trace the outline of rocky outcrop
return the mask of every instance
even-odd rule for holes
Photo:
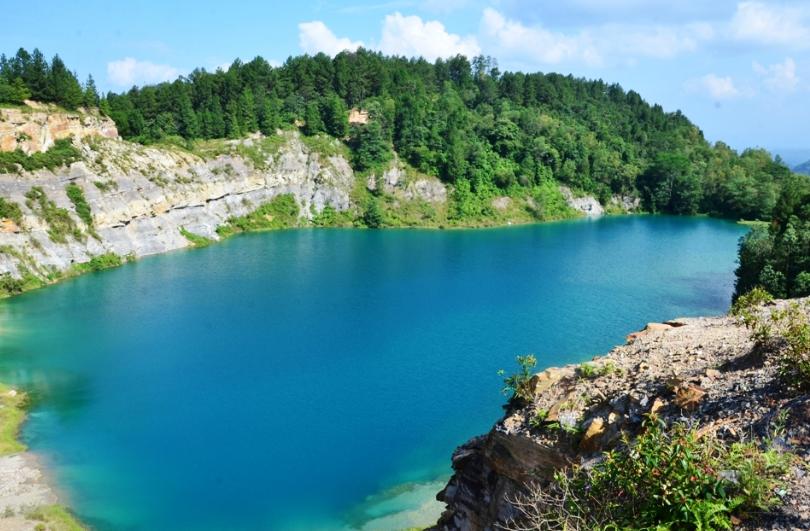
[[[575,196],[571,189],[565,186],[560,186],[560,190],[568,205],[573,209],[580,212],[588,217],[599,217],[605,214],[604,209],[600,202],[593,196]]]
[[[441,204],[447,202],[447,188],[439,179],[408,170],[396,156],[388,169],[383,172],[380,176],[372,175],[367,179],[367,186],[369,190],[377,190],[377,186],[382,186],[384,192],[393,196],[398,199],[411,200],[420,200],[430,203]]]
[[[556,472],[573,464],[588,466],[601,457],[601,452],[619,444],[623,433],[631,436],[639,431],[644,414],[654,413],[665,422],[690,422],[730,442],[753,436],[772,437],[771,427],[778,415],[785,419],[778,444],[799,456],[787,479],[782,507],[773,513],[743,524],[752,529],[810,529],[810,441],[810,394],[797,394],[785,384],[776,361],[756,351],[749,331],[731,317],[681,319],[647,326],[643,331],[629,336],[628,343],[587,364],[546,370],[529,380],[529,400],[510,403],[504,417],[485,435],[477,437],[457,449],[452,458],[453,476],[437,498],[448,505],[435,530],[494,530],[518,515],[511,502],[524,492],[527,484],[548,481]],[[781,300],[764,312],[782,308],[788,303]],[[810,298],[799,302],[810,315]]]
[[[50,105],[27,101],[25,106],[10,108],[0,108],[0,151],[11,151],[19,149],[27,154],[46,151],[58,140],[71,137],[78,139],[94,136],[110,138],[118,138],[117,128],[112,120],[99,114],[86,111],[66,112]]]
[[[60,271],[104,253],[138,257],[190,246],[180,229],[212,239],[218,239],[216,229],[231,217],[245,215],[280,194],[292,194],[300,207],[302,218],[310,218],[328,206],[343,212],[351,207],[350,193],[355,183],[355,176],[347,161],[339,156],[327,157],[310,151],[296,134],[289,133],[281,145],[265,143],[261,137],[223,143],[217,155],[201,157],[179,149],[145,147],[124,141],[96,136],[75,144],[82,150],[82,160],[57,171],[42,170],[18,175],[0,175],[0,197],[19,205],[22,211],[21,223],[2,219],[0,234],[0,273],[20,274],[21,266],[38,272]],[[65,209],[72,221],[81,231],[82,237],[68,237],[65,243],[55,242],[49,235],[50,225],[38,208],[27,200],[26,195],[34,187],[40,187],[57,208]],[[93,230],[81,221],[64,188],[72,182],[81,187],[92,214]]]

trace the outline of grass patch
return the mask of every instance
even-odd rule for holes
[[[347,160],[350,160],[350,151],[346,144],[337,139],[323,133],[319,133],[312,136],[302,135],[300,138],[303,144],[312,152],[317,153],[325,157],[340,156]]]
[[[350,227],[354,225],[354,215],[349,211],[338,211],[330,205],[326,205],[320,213],[313,213],[312,222],[314,226],[321,227]]]
[[[68,197],[72,203],[78,216],[87,226],[90,230],[90,233],[99,238],[95,233],[92,212],[90,206],[87,202],[82,188],[75,183],[71,183],[66,186],[65,190]]]
[[[0,384],[0,403],[2,406],[0,409],[0,455],[6,455],[16,453],[25,450],[25,446],[17,439],[20,427],[26,416],[25,408],[27,399],[25,393],[14,391],[6,385]]]
[[[94,181],[93,183],[96,187],[98,189],[103,192],[106,192],[118,189],[118,183],[111,179],[106,181]]]
[[[187,230],[183,227],[181,227],[180,230],[181,235],[185,237],[194,247],[205,247],[209,245],[215,241],[204,236],[193,233]]]
[[[74,264],[70,274],[74,275],[102,271],[108,269],[121,266],[125,261],[121,256],[111,252],[92,257],[88,262]]]
[[[275,197],[247,215],[230,218],[226,224],[217,228],[217,232],[221,237],[226,237],[236,233],[279,229],[297,226],[300,209],[292,194],[282,194]]]
[[[14,202],[1,197],[0,198],[0,219],[10,219],[20,226],[22,222],[22,212],[20,206]]]
[[[213,159],[225,155],[240,157],[250,161],[256,169],[267,169],[269,157],[277,153],[289,140],[283,135],[272,135],[258,139],[238,140],[216,139],[195,141],[189,148],[192,153],[204,159]]]
[[[80,523],[70,510],[63,506],[59,505],[48,505],[39,507],[31,510],[25,515],[28,520],[40,522],[35,526],[35,530],[40,531],[85,531],[87,528]]]
[[[527,496],[516,501],[515,505],[522,514],[517,525],[534,525],[541,529],[732,529],[732,516],[743,519],[753,513],[770,510],[782,502],[777,494],[794,456],[775,449],[766,441],[759,443],[752,441],[726,444],[710,434],[703,434],[698,430],[678,423],[668,429],[654,416],[645,421],[642,433],[633,441],[625,438],[621,449],[605,453],[604,459],[590,468],[576,467],[567,473],[558,473],[550,488],[530,488]]]
[[[60,139],[55,142],[53,146],[46,151],[29,155],[25,154],[22,150],[17,150],[10,152],[0,152],[0,173],[17,173],[20,168],[27,171],[34,171],[40,169],[55,169],[79,160],[81,155],[78,149],[73,146],[70,139]]]
[[[25,196],[27,200],[26,203],[31,210],[45,220],[49,227],[48,234],[50,239],[56,243],[66,243],[68,235],[71,235],[78,240],[82,239],[82,234],[71,217],[68,211],[62,208],[57,207],[53,201],[49,200],[42,187],[35,186],[30,189]]]

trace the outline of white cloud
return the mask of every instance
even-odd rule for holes
[[[423,57],[428,60],[432,61],[440,57],[447,57],[460,54],[472,57],[480,54],[481,50],[476,38],[472,36],[462,36],[448,32],[442,23],[437,21],[423,21],[419,16],[404,16],[397,12],[385,17],[379,49],[385,54],[400,55],[411,57]]]
[[[719,76],[713,73],[711,73],[699,78],[691,80],[686,83],[687,90],[691,92],[702,93],[706,94],[716,101],[732,99],[741,95],[741,91],[736,87],[733,79],[729,76]]]
[[[302,50],[306,53],[314,54],[320,52],[333,56],[345,50],[353,51],[364,44],[360,41],[353,41],[348,38],[339,38],[321,21],[312,21],[299,24],[299,44]]]
[[[497,54],[504,57],[517,56],[532,62],[551,64],[566,62],[578,62],[592,66],[631,61],[639,57],[670,58],[680,54],[697,50],[701,43],[714,37],[714,31],[710,24],[698,23],[676,26],[649,26],[618,24],[609,24],[584,28],[578,32],[568,34],[549,30],[539,25],[528,26],[518,21],[508,19],[495,9],[486,8],[481,19],[481,31]]]
[[[485,8],[481,22],[481,31],[486,38],[490,39],[497,49],[508,54],[519,54],[543,63],[557,63],[571,59],[584,59],[590,63],[597,59],[598,53],[584,36],[567,36],[561,33],[553,32],[538,26],[528,27],[519,22],[505,18],[501,13],[491,8]]]
[[[746,1],[738,4],[737,9],[730,23],[731,36],[737,40],[769,45],[785,45],[798,48],[805,48],[810,46],[810,6],[804,5],[771,5],[754,1]]]
[[[169,65],[161,64],[157,64],[147,61],[141,61],[128,57],[123,59],[112,61],[107,64],[107,75],[110,82],[116,86],[127,87],[138,84],[139,85],[173,80],[180,75],[180,70]]]
[[[789,57],[783,62],[770,65],[764,66],[757,62],[753,62],[753,68],[755,72],[763,78],[763,82],[766,87],[772,91],[777,92],[791,92],[795,91],[799,84],[799,79],[796,73],[796,66],[795,61]]]

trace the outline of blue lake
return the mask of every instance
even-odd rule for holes
[[[83,520],[100,530],[227,529],[331,529],[362,526],[374,517],[418,507],[425,496],[407,496],[413,485],[447,477],[453,448],[487,429],[502,414],[499,369],[513,370],[516,354],[536,353],[540,367],[581,361],[604,352],[649,321],[726,312],[732,291],[737,242],[745,228],[714,219],[640,216],[474,231],[384,230],[300,230],[244,235],[207,248],[158,256],[0,302],[0,381],[26,388],[35,400],[22,437],[45,460],[66,500]]]

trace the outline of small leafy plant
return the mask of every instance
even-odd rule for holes
[[[510,400],[515,399],[528,400],[531,396],[529,385],[532,374],[532,369],[536,366],[537,361],[534,355],[517,356],[516,360],[519,366],[519,371],[504,378],[504,386],[502,390],[503,394],[510,398]],[[506,371],[501,370],[497,374],[504,376]]]
[[[514,501],[515,507],[522,516],[506,529],[732,529],[731,516],[743,517],[752,512],[771,509],[781,502],[777,493],[789,468],[791,456],[768,446],[750,442],[735,443],[727,446],[713,436],[682,424],[674,424],[669,429],[654,415],[645,421],[642,433],[633,441],[626,438],[619,449],[605,453],[603,460],[590,468],[575,468],[567,473],[559,472],[549,488],[528,488],[528,494]]]

